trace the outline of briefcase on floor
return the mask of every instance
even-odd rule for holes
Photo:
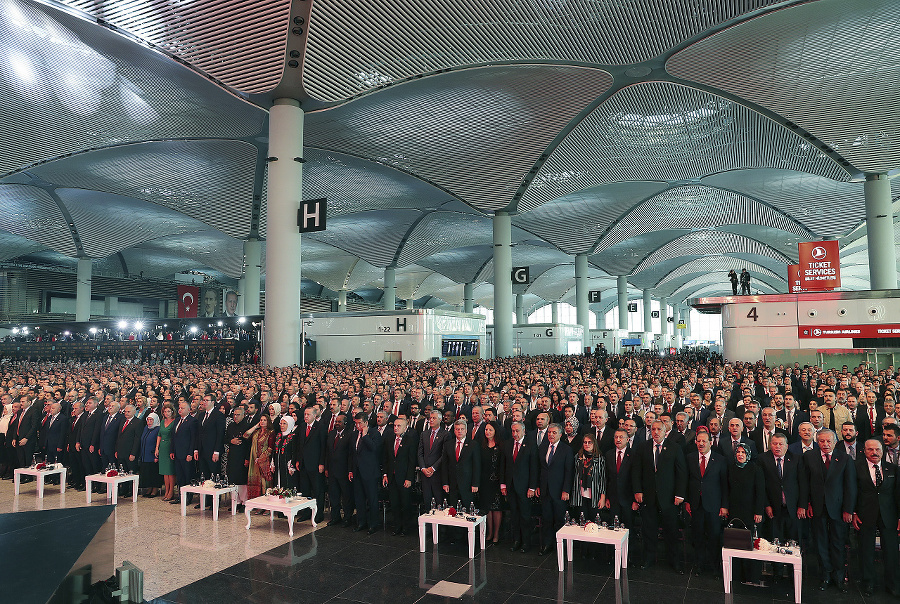
[[[740,519],[734,517],[723,530],[724,543],[723,544],[724,548],[743,550],[753,550],[753,542],[752,533]],[[737,523],[741,524],[740,528],[733,526]]]

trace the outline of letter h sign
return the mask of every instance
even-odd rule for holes
[[[327,202],[325,198],[320,199],[308,200],[301,201],[301,205],[298,209],[298,224],[300,233],[314,232],[326,230],[326,208]]]

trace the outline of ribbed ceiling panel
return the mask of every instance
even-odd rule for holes
[[[45,249],[43,245],[30,240],[22,236],[2,230],[0,230],[0,261],[4,261],[21,256],[27,255]],[[2,193],[2,187],[0,187],[0,193]]]
[[[443,74],[394,87],[327,111],[313,113],[308,116],[304,136],[306,145],[364,157],[426,179],[480,210],[497,210],[507,206],[527,173],[550,142],[583,108],[609,87],[612,78],[604,71],[568,66],[499,66]]]
[[[763,243],[731,233],[726,233],[715,231],[699,231],[681,237],[663,246],[642,260],[633,271],[638,273],[660,262],[682,256],[695,255],[710,255],[726,253],[741,253],[754,254],[786,262],[791,260]]]
[[[383,278],[384,273],[384,269],[374,266],[367,262],[360,259],[356,264],[351,272],[350,277],[347,283],[347,289],[351,290],[355,290]]]
[[[456,283],[464,283],[473,282],[477,278],[482,266],[492,257],[492,245],[477,246],[452,249],[436,253],[419,260],[418,264],[447,276]]]
[[[528,288],[528,292],[548,301],[554,301],[558,300],[571,288],[575,286],[574,269],[573,265],[553,267],[536,276],[532,276],[533,282]]]
[[[746,224],[770,226],[805,237],[812,235],[784,215],[761,203],[728,191],[709,187],[692,185],[672,188],[640,204],[612,228],[603,238],[597,247],[599,251],[637,235],[669,228],[709,229],[724,225],[739,225]]]
[[[812,173],[839,180],[847,180],[849,176],[840,166],[797,134],[741,105],[706,92],[672,83],[652,82],[624,88],[604,102],[580,123],[555,150],[533,181],[520,204],[520,211],[525,211],[545,202],[581,189],[609,182],[633,180],[677,181],[694,179],[729,170],[744,168],[783,168]]]
[[[648,254],[665,244],[691,232],[684,229],[668,229],[642,235],[637,235],[600,253],[590,257],[590,262],[612,275],[630,275],[637,264]]]
[[[328,220],[327,230],[306,235],[303,237],[326,243],[349,252],[376,266],[383,267],[392,264],[395,255],[401,244],[405,233],[421,213],[413,210],[377,210],[347,215]]]
[[[416,299],[419,297],[417,294],[418,289],[434,272],[417,265],[410,265],[396,271],[395,277],[396,293],[397,300]]]
[[[251,144],[236,141],[180,141],[147,143],[100,150],[55,161],[30,171],[47,181],[64,187],[90,189],[141,199],[175,210],[235,237],[246,237],[250,229],[256,150]]]
[[[39,188],[25,185],[0,185],[0,229],[18,235],[69,256],[78,256],[78,251],[65,218],[59,207],[48,193]]]
[[[413,76],[461,66],[507,61],[554,61],[609,65],[631,64],[646,61],[709,28],[760,7],[776,4],[778,0],[730,0],[726,2],[687,0],[612,1],[580,0],[563,1],[553,0],[462,0],[452,3],[431,0],[394,2],[315,0],[311,15],[303,85],[310,95],[323,100],[337,101]]]
[[[187,258],[200,265],[217,270],[232,278],[238,278],[242,275],[243,261],[243,242],[216,231],[209,231],[170,236],[143,243],[139,246],[128,251],[135,253],[137,262],[144,263],[141,254],[145,253],[150,270],[154,270],[154,264],[170,265],[164,262],[164,257],[168,255],[174,258]],[[130,266],[132,256],[128,255],[130,273],[134,274],[139,272]]]
[[[443,212],[435,212],[430,214],[417,225],[404,245],[397,264],[401,266],[407,265],[438,252],[453,248],[492,244],[493,231],[491,219],[484,216]]]
[[[101,258],[142,242],[164,236],[205,230],[209,228],[201,222],[174,211],[149,202],[121,196],[80,189],[57,189],[57,193],[74,221],[86,255],[93,258]]]
[[[435,273],[431,273],[425,280],[420,283],[413,295],[417,299],[422,297],[435,295],[439,291],[455,286],[453,281],[443,275]]]
[[[98,18],[176,56],[227,85],[244,92],[261,93],[272,89],[279,83],[282,74],[291,0],[192,0],[188,2],[164,0],[60,0],[65,4]]]
[[[666,189],[667,183],[641,182],[624,182],[598,186],[572,193],[545,203],[526,213],[514,216],[512,223],[552,243],[567,253],[573,254],[586,252],[592,249],[606,229],[639,202]]]
[[[512,261],[514,266],[543,266],[566,263],[570,264],[574,262],[573,257],[554,248],[548,247],[524,244],[518,244],[513,246],[512,251]]]
[[[810,231],[820,236],[843,236],[865,219],[865,205],[863,187],[861,183],[840,182],[814,175],[793,171],[769,170],[743,170],[719,174],[703,179],[705,185],[731,190],[762,201],[787,214]]]
[[[739,274],[742,268],[747,268],[753,280],[760,275],[764,275],[774,280],[786,281],[786,275],[779,275],[758,264],[749,264],[737,259],[720,255],[701,258],[688,262],[671,271],[668,275],[653,287],[658,295],[669,295],[687,281],[701,274],[710,275],[717,275],[723,283],[727,281],[727,272],[734,268]]]
[[[4,126],[4,136],[0,138],[0,175],[50,158],[104,146],[149,139],[255,136],[262,128],[265,112],[226,93],[205,78],[168,59],[121,36],[66,13],[23,0],[9,0],[0,15],[0,50],[5,58],[0,63],[0,117]],[[128,2],[135,8],[140,3]]]
[[[330,259],[303,260],[300,268],[303,278],[309,279],[324,286],[329,289],[337,291],[343,287],[346,276],[353,267],[357,260],[351,254],[339,254]]]
[[[821,0],[801,4],[759,17],[723,31],[698,42],[670,59],[666,69],[675,76],[726,90],[785,116],[833,148],[861,171],[885,172],[896,168],[900,162],[900,107],[897,100],[900,95],[900,5],[894,0]]]

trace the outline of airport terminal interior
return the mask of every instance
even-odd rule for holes
[[[487,0],[378,2],[355,0],[0,0],[0,374],[5,395],[21,375],[54,374],[69,389],[58,364],[88,361],[117,368],[207,366],[247,379],[266,364],[278,379],[309,363],[357,371],[366,360],[402,382],[419,361],[449,367],[461,390],[469,369],[508,394],[507,357],[600,358],[643,358],[635,372],[668,357],[684,378],[700,367],[735,368],[729,362],[823,365],[836,350],[890,380],[895,374],[891,338],[864,325],[895,326],[900,148],[900,5],[895,0]],[[721,574],[659,564],[648,567],[634,551],[619,577],[611,552],[576,549],[575,560],[558,569],[556,552],[511,552],[506,509],[501,539],[470,556],[465,535],[452,532],[421,552],[416,529],[398,536],[297,521],[290,537],[285,518],[193,510],[142,497],[133,502],[127,492],[111,513],[115,568],[129,561],[142,571],[143,599],[159,602],[592,602],[793,601],[793,582],[766,562],[764,578],[724,594]],[[28,482],[18,495],[9,480],[0,484],[0,516],[101,506],[102,497],[49,484],[42,498]],[[883,582],[869,595],[853,538],[847,585],[823,593],[814,555],[804,562],[803,601],[890,602]],[[808,241],[839,253],[837,282],[825,292],[797,284],[788,267],[803,265]],[[68,379],[98,379],[103,369],[78,364]],[[832,324],[857,333],[815,341]],[[690,530],[683,528],[677,545],[690,553]],[[768,348],[790,351],[762,359]],[[188,368],[185,384],[203,373]],[[1,542],[16,544],[10,528]]]

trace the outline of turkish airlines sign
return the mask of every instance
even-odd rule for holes
[[[798,278],[801,291],[819,291],[841,287],[840,272],[839,245],[837,240],[832,241],[804,242],[798,244],[799,254],[799,268]],[[790,290],[794,291],[794,283],[789,280]]]
[[[178,309],[177,318],[196,318],[198,315],[199,297],[199,288],[195,286],[183,285],[178,285],[177,291],[178,295]]]
[[[803,338],[818,338],[822,337],[831,338],[884,338],[889,337],[900,338],[900,324],[866,324],[862,325],[802,325],[798,327],[798,337]]]

